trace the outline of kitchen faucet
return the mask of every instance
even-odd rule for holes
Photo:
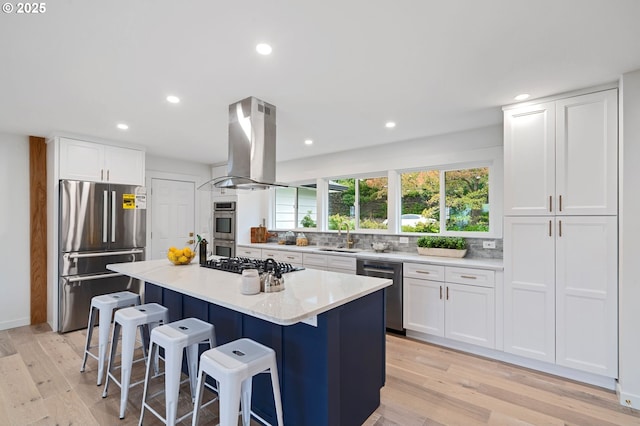
[[[341,231],[342,225],[346,225],[346,245],[347,249],[351,249],[353,247],[354,243],[350,235],[350,226],[348,220],[347,222],[343,222],[339,223],[338,227],[339,235],[341,235]]]

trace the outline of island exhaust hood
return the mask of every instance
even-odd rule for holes
[[[272,186],[282,186],[275,183],[276,127],[276,110],[275,106],[254,97],[250,97],[229,105],[229,141],[228,172],[227,176],[215,178],[201,186],[197,189],[225,188],[230,189],[265,189]]]

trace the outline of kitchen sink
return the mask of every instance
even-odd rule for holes
[[[336,252],[351,253],[357,253],[363,251],[360,249],[353,249],[334,247],[322,247],[317,249],[320,251]]]

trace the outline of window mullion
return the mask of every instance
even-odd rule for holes
[[[446,204],[446,190],[445,173],[444,169],[439,171],[440,175],[440,198],[439,196],[440,204],[440,226],[439,233],[442,234],[446,232],[446,225],[447,221],[446,214],[447,209]]]

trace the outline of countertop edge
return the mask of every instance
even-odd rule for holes
[[[238,247],[268,249],[301,253],[308,253],[332,256],[351,257],[365,259],[375,259],[402,262],[430,264],[448,266],[470,267],[500,271],[504,270],[503,259],[462,258],[452,258],[428,256],[399,251],[378,253],[373,251],[365,250],[357,252],[335,252],[322,250],[320,246],[304,246],[284,245],[273,243],[251,243],[249,244],[237,244]]]

